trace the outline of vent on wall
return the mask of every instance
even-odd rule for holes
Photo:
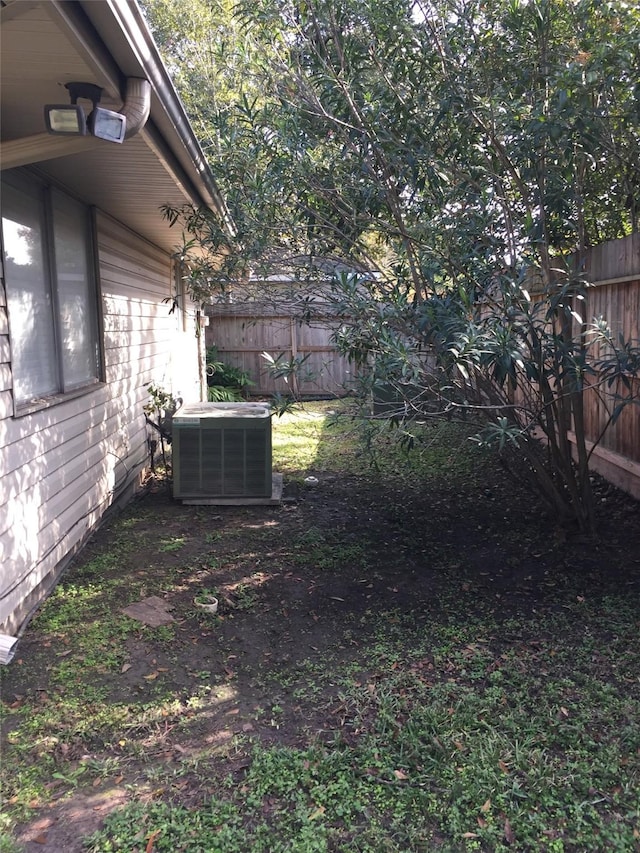
[[[260,403],[202,403],[184,405],[173,418],[173,496],[186,502],[194,501],[237,499],[268,499],[272,494],[271,414],[269,405]]]

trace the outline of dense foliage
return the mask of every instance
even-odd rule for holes
[[[575,308],[589,283],[582,273],[587,247],[638,230],[640,208],[640,10],[623,0],[494,0],[486,2],[407,0],[242,0],[233,7],[196,0],[173,7],[164,0],[148,0],[152,25],[177,73],[177,81],[195,118],[235,223],[233,234],[212,213],[188,209],[167,211],[209,255],[191,266],[191,288],[198,297],[223,289],[277,249],[278,264],[338,254],[370,272],[357,280],[345,276],[335,283],[336,300],[346,321],[338,337],[341,348],[358,362],[377,365],[370,381],[392,383],[401,391],[411,387],[410,408],[423,414],[460,411],[478,419],[484,441],[519,450],[553,508],[588,529],[594,524],[587,475],[588,451],[581,425],[584,392],[590,383],[614,419],[637,394],[638,345],[612,336],[605,319],[582,317]],[[569,425],[577,433],[577,469],[566,434]],[[536,303],[529,296],[532,281],[542,296]]]

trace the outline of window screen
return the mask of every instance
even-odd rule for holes
[[[100,364],[97,324],[97,303],[93,272],[90,219],[89,209],[57,190],[50,191],[34,179],[14,174],[2,186],[2,234],[10,336],[14,399],[17,407],[44,398],[86,386],[98,381]]]

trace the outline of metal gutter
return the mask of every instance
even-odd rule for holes
[[[107,81],[120,93],[124,92],[125,80],[130,77],[143,76],[151,83],[152,98],[151,115],[141,134],[147,138],[161,160],[166,161],[197,205],[213,208],[221,214],[231,234],[234,230],[233,222],[189,122],[183,106],[163,63],[140,9],[134,0],[47,0],[50,10],[84,50],[85,57],[95,68],[100,78]],[[157,106],[161,107],[162,115],[157,114]]]
[[[126,37],[131,50],[144,70],[145,74],[171,122],[174,130],[188,154],[195,168],[199,179],[206,189],[206,193],[201,193],[203,205],[214,206],[222,216],[229,229],[233,231],[232,221],[223,198],[210,171],[204,154],[197,140],[178,94],[162,60],[142,12],[136,0],[106,0],[106,4]],[[83,4],[93,6],[92,0],[83,0]]]

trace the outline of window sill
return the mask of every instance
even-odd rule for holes
[[[69,401],[86,395],[100,388],[105,387],[105,382],[95,381],[93,383],[71,391],[52,394],[45,397],[33,398],[32,400],[18,404],[14,406],[14,418],[21,418]]]

